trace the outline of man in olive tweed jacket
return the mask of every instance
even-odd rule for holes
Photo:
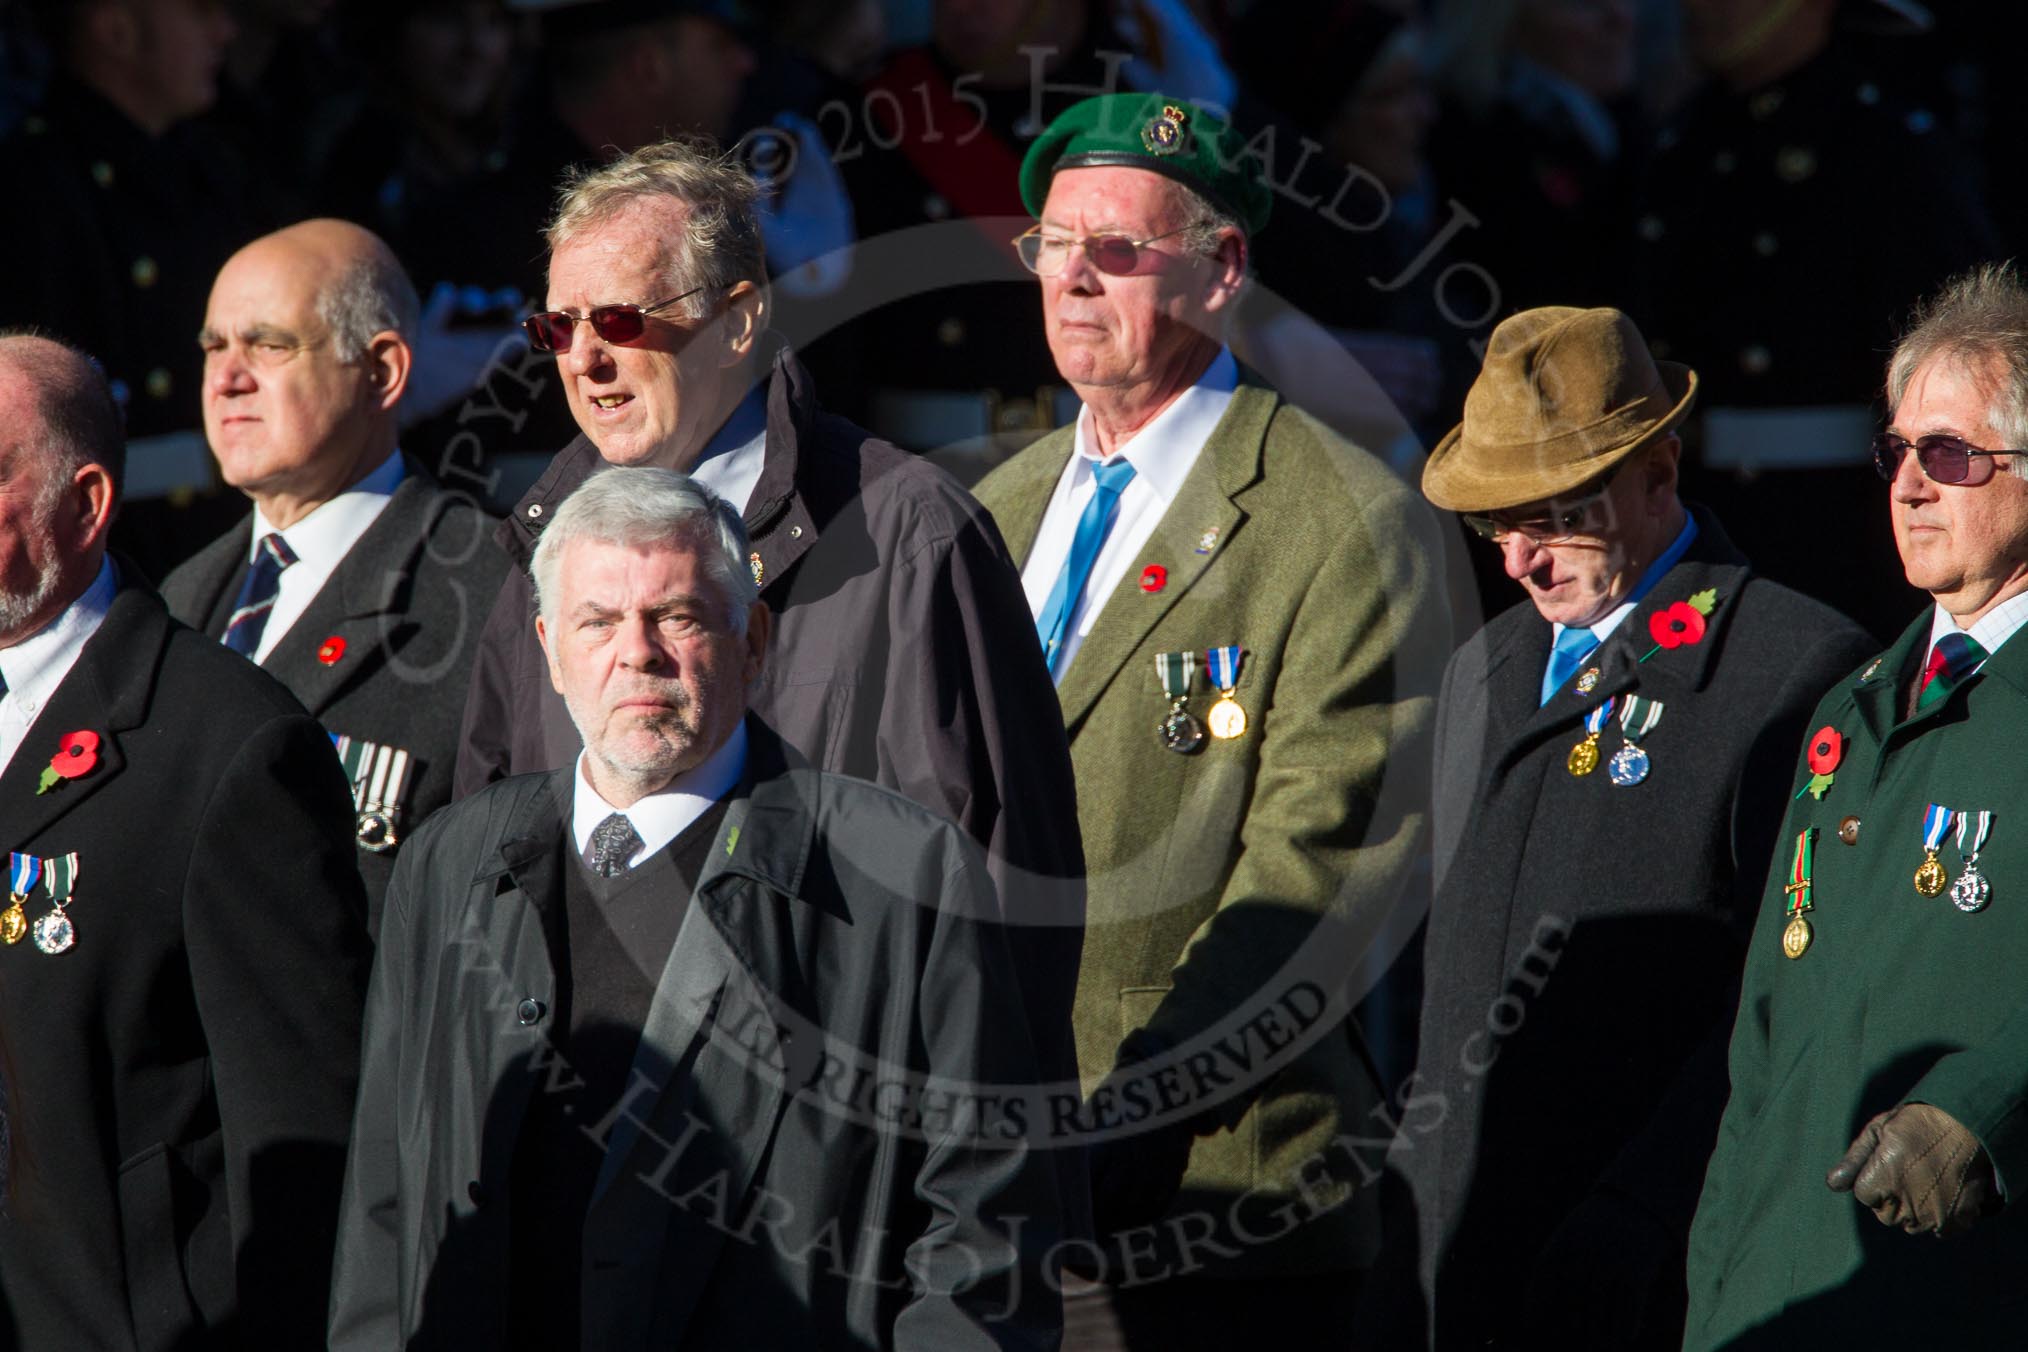
[[[1266,215],[1259,187],[1216,163],[1223,127],[1159,99],[1119,96],[1074,107],[1034,144],[1022,185],[1042,223],[1022,255],[1041,280],[1051,349],[1087,404],[1079,422],[1027,448],[977,487],[1018,563],[1054,673],[1073,760],[1088,873],[1087,927],[1074,1018],[1085,1110],[1049,1123],[1093,1141],[1094,1215],[1112,1240],[1096,1263],[1097,1288],[1071,1291],[1065,1346],[1197,1346],[1244,1328],[1271,1299],[1282,1327],[1334,1327],[1378,1236],[1366,1189],[1388,1131],[1371,1117],[1381,1090],[1347,1010],[1361,953],[1391,908],[1424,834],[1428,726],[1449,629],[1432,580],[1434,519],[1392,473],[1245,373],[1214,336],[1243,275],[1247,233]],[[1134,468],[1096,556],[1085,549],[1100,483]],[[1194,251],[1154,240],[1221,205],[1231,208]],[[1246,713],[1243,729],[1211,711],[1223,688]],[[1214,680],[1206,662],[1236,649],[1239,669]],[[1182,145],[1150,171],[1136,147]]]

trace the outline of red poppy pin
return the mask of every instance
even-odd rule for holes
[[[40,777],[37,794],[45,793],[58,786],[65,780],[81,777],[96,768],[98,761],[99,734],[89,730],[79,730],[65,734],[59,739],[58,750]]]
[[[1813,775],[1795,796],[1798,800],[1806,793],[1820,801],[1833,784],[1834,773],[1843,758],[1844,738],[1833,726],[1826,725],[1811,736],[1806,753],[1806,763]]]
[[[326,666],[335,665],[343,656],[346,649],[346,641],[342,636],[334,635],[327,638],[320,646],[317,653],[318,660]]]
[[[1714,588],[1692,594],[1686,601],[1675,602],[1652,614],[1649,621],[1650,635],[1656,645],[1640,659],[1643,663],[1661,650],[1696,645],[1705,635],[1707,618],[1715,607],[1719,595]]]
[[[1165,588],[1167,577],[1166,567],[1151,564],[1144,569],[1141,575],[1139,585],[1144,592],[1153,594]]]

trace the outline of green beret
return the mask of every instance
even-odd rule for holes
[[[1260,181],[1258,159],[1247,153],[1245,143],[1233,128],[1185,101],[1154,94],[1127,93],[1095,97],[1080,102],[1061,113],[1029,147],[1020,170],[1020,189],[1025,207],[1039,219],[1054,174],[1060,169],[1107,166],[1137,168],[1161,174],[1187,186],[1241,221],[1249,235],[1259,232],[1268,220],[1272,199],[1268,187]]]

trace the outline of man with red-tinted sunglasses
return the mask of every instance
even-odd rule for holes
[[[606,465],[654,465],[691,475],[741,512],[750,538],[749,566],[776,623],[766,672],[751,696],[755,714],[819,768],[876,781],[953,820],[985,848],[1003,907],[1013,918],[1024,997],[1046,1076],[1074,1075],[1068,1016],[1082,936],[1082,860],[1069,758],[1052,685],[1035,644],[1019,578],[990,519],[948,475],[820,408],[809,375],[785,344],[769,339],[769,291],[753,177],[702,140],[651,144],[570,180],[551,227],[547,306],[527,322],[532,344],[551,353],[581,435],[564,448],[503,524],[498,537],[515,561],[480,642],[456,775],[460,796],[506,775],[559,768],[578,756],[580,737],[550,679],[532,628],[533,588],[526,568],[541,532],[574,488]]]

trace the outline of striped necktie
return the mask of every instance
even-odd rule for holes
[[[261,538],[222,638],[225,645],[251,658],[257,649],[279,590],[279,579],[282,571],[297,561],[297,557],[278,533],[269,533]]]
[[[1934,645],[1917,691],[1913,712],[1922,713],[1943,702],[1989,655],[1982,645],[1960,630],[1942,635]]]

